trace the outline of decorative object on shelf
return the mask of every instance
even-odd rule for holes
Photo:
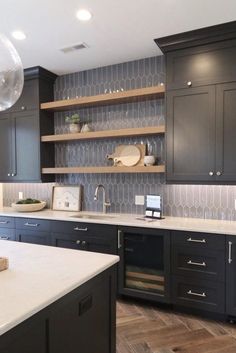
[[[3,271],[9,268],[9,259],[6,257],[0,257],[0,271]]]
[[[23,200],[20,200],[15,203],[11,203],[13,204],[11,205],[14,210],[18,212],[33,212],[41,210],[47,205],[46,201],[41,201],[33,199],[27,199]]]
[[[0,34],[0,54],[1,52],[0,61],[0,111],[4,111],[14,105],[20,96],[21,95],[24,83],[24,75],[23,66],[20,58],[16,50],[10,41],[2,34]]]
[[[152,155],[148,155],[144,157],[144,165],[147,166],[152,166],[154,165],[156,161],[156,157]]]
[[[81,129],[81,133],[86,132],[91,132],[92,130],[89,124],[85,123],[85,125],[84,123]]]
[[[144,144],[141,144],[137,145],[120,145],[115,148],[115,152],[111,155],[107,155],[107,159],[112,159],[114,164],[114,166],[123,166],[130,167],[140,165],[138,166],[143,166],[144,164],[144,158],[146,151],[146,145]]]
[[[52,198],[52,208],[53,210],[74,211],[81,211],[82,188],[80,184],[79,186],[55,186],[53,187]]]
[[[161,196],[157,195],[147,195],[146,198],[146,204],[145,217],[150,218],[158,219],[162,219],[162,200]]]
[[[69,129],[70,133],[76,133],[80,132],[80,118],[79,114],[73,114],[72,116],[68,116],[65,118],[65,122],[68,123],[69,123]]]

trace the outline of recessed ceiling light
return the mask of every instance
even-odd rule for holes
[[[89,21],[92,17],[91,11],[90,13],[89,11],[85,9],[82,9],[78,11],[76,15],[79,20],[82,21]]]
[[[26,39],[26,34],[25,36],[24,32],[20,31],[16,31],[12,32],[12,37],[18,40],[22,40]]]

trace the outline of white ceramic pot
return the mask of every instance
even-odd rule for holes
[[[90,126],[88,124],[84,124],[82,127],[81,132],[90,132],[91,130]]]
[[[71,123],[70,125],[69,123],[69,129],[70,133],[76,133],[80,132],[80,125],[75,123]]]
[[[146,166],[150,166],[154,165],[156,160],[155,156],[145,156],[144,159],[144,165]]]

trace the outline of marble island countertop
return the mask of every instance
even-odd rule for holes
[[[201,232],[219,234],[236,235],[236,221],[215,220],[194,218],[174,217],[167,217],[161,220],[145,220],[141,215],[123,214],[107,214],[87,212],[74,212],[54,211],[47,209],[38,212],[24,213],[15,212],[11,207],[6,207],[0,210],[0,216],[22,217],[27,218],[36,218],[40,219],[68,221],[92,223],[108,224],[122,226],[143,227],[157,229],[162,229],[186,231]],[[80,218],[74,217],[79,216]]]
[[[49,305],[113,265],[119,261],[118,256],[58,248],[14,242],[5,241],[1,241],[0,251],[0,255],[9,257],[9,269],[1,272],[0,273],[0,336]]]

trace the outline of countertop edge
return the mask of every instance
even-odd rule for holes
[[[72,222],[81,223],[102,224],[106,225],[123,226],[137,227],[153,229],[160,229],[180,231],[199,232],[223,235],[236,235],[236,221],[216,220],[195,218],[173,217],[167,217],[162,220],[149,221],[141,220],[143,216],[128,214],[109,214],[107,219],[76,218],[74,217],[78,212],[71,212],[55,211],[47,209],[37,212],[26,212],[22,213],[14,211],[10,208],[4,208],[0,210],[0,216],[6,217],[25,218],[30,218],[46,220]],[[93,212],[79,212],[81,215],[86,214],[97,214]]]

